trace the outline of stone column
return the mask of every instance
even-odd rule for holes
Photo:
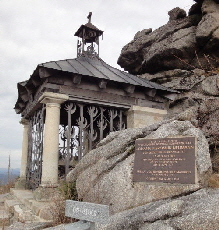
[[[23,133],[22,150],[22,154],[21,165],[20,174],[20,178],[26,178],[26,170],[27,164],[28,148],[28,141],[29,125],[29,121],[25,119],[23,119],[19,122],[24,126],[23,129]]]
[[[164,116],[167,115],[167,111],[165,110],[158,109],[147,107],[135,106],[133,106],[128,110],[127,115],[127,128],[142,128],[163,120]]]
[[[22,149],[21,166],[20,173],[20,177],[19,179],[16,183],[15,187],[18,189],[25,189],[26,181],[26,170],[27,166],[28,148],[28,141],[29,125],[29,121],[25,119],[21,119],[20,124],[24,125],[23,126],[23,134]]]
[[[43,187],[50,186],[48,187],[55,186],[56,186],[58,182],[58,158],[59,136],[60,113],[60,105],[64,102],[70,98],[67,95],[55,93],[46,92],[39,98],[40,102],[46,104],[46,111],[44,140],[43,155],[42,171],[41,186]]]

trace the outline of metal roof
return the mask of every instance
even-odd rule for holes
[[[40,64],[39,63],[39,67],[42,67],[67,72],[78,74],[111,81],[129,84],[137,86],[140,86],[153,89],[165,91],[170,92],[177,92],[177,91],[169,89],[165,87],[158,84],[152,82],[146,79],[144,79],[120,70],[113,67],[104,62],[103,60],[98,57],[93,57],[81,56],[79,57],[74,59],[70,59],[57,61],[52,61]]]
[[[85,77],[87,76],[99,79],[103,79],[107,81],[112,81],[118,83],[124,83],[130,85],[138,86],[144,88],[146,90],[151,89],[155,89],[161,91],[166,95],[178,93],[178,91],[167,88],[163,86],[137,76],[128,73],[115,68],[109,65],[97,56],[93,57],[83,56],[74,59],[70,59],[57,61],[52,61],[40,64],[38,66],[31,76],[29,80],[17,83],[18,91],[18,97],[17,101],[15,105],[16,112],[18,113],[22,112],[22,108],[20,108],[19,102],[23,102],[22,96],[29,95],[26,88],[30,82],[31,84],[31,79],[33,80],[39,73],[39,68],[41,67],[45,68],[64,72],[77,74],[81,75]]]
[[[98,36],[101,36],[103,33],[103,31],[99,29],[91,23],[89,22],[84,25],[80,25],[82,26],[75,32],[74,36],[77,36],[82,38],[83,36],[82,32],[85,27],[85,29],[87,28],[95,31],[98,32]]]

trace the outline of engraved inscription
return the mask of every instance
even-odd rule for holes
[[[103,223],[104,224],[108,223],[109,217],[109,206],[105,205],[90,203],[86,202],[82,202],[71,200],[66,200],[65,216],[70,217],[78,219],[87,221]]]
[[[82,210],[81,209],[77,207],[73,207],[72,210],[73,213],[81,214],[86,215],[93,216],[91,217],[96,217],[97,215],[97,211],[90,209],[86,209],[86,208]]]
[[[170,183],[195,184],[195,150],[196,152],[195,145],[196,141],[195,137],[181,137],[179,138],[173,138],[151,139],[142,139],[136,140],[135,149],[135,157],[133,175],[133,180],[137,182],[163,182]]]

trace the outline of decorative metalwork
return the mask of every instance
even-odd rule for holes
[[[121,130],[126,128],[126,117],[123,110],[114,108],[96,106],[92,105],[81,104],[71,103],[67,103],[63,108],[63,112],[67,113],[68,120],[67,124],[60,126],[60,144],[59,153],[60,165],[64,165],[65,170],[64,174],[66,175],[69,171],[69,168],[74,166],[74,161],[80,161],[85,154],[95,148],[97,144],[111,132]]]
[[[36,111],[32,117],[30,119],[29,126],[28,147],[27,167],[26,174],[27,188],[30,189],[36,189],[39,185],[41,182],[42,168],[42,164],[43,144],[43,140],[44,120],[44,113],[45,109],[44,107],[40,110]]]
[[[106,129],[107,125],[107,123],[105,119],[104,118],[103,111],[104,113],[105,109],[101,107],[99,108],[100,110],[100,119],[97,124],[99,128],[100,136],[100,140],[102,140],[104,135],[104,130]]]
[[[77,57],[83,56],[92,57],[97,57],[99,56],[99,40],[97,40],[98,44],[98,45],[97,45],[93,43],[87,46],[80,41],[78,41],[77,48]]]
[[[99,38],[102,34],[103,36],[103,31],[100,30],[95,26],[91,23],[92,12],[89,12],[89,14],[87,17],[89,22],[79,28],[75,34],[80,40],[78,40],[77,47],[77,57],[84,56],[94,57],[99,56]]]

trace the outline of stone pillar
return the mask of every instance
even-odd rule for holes
[[[57,185],[58,181],[58,158],[59,136],[60,113],[60,105],[64,102],[70,98],[67,95],[55,93],[46,92],[40,97],[39,101],[42,103],[46,104],[46,111],[44,140],[43,155],[42,171],[41,186],[44,187],[49,186],[49,187],[53,186],[55,187]]]
[[[27,166],[28,148],[28,141],[29,125],[29,121],[25,119],[21,119],[20,124],[24,125],[23,126],[23,134],[22,149],[21,166],[20,173],[20,177],[18,181],[16,183],[15,187],[18,189],[25,189],[26,183],[26,170]]]
[[[133,106],[128,110],[127,115],[127,128],[142,128],[163,120],[164,116],[167,115],[167,111],[165,110],[158,109],[147,107]]]
[[[20,174],[20,178],[26,178],[26,170],[27,164],[28,148],[28,141],[29,125],[29,121],[25,119],[23,119],[19,122],[24,126],[23,129],[23,133],[22,150],[22,154],[21,165]]]

